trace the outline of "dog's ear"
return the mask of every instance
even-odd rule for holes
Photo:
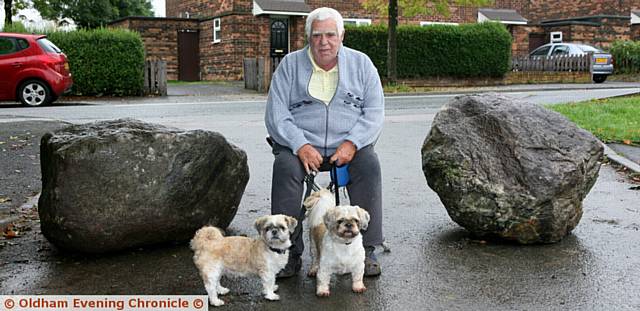
[[[290,234],[293,234],[297,226],[298,222],[294,217],[286,216],[285,217],[285,218]]]
[[[360,229],[362,230],[366,230],[368,226],[368,224],[370,220],[370,216],[368,212],[362,208],[358,207],[360,206],[355,206],[357,211],[358,216],[360,219]]]
[[[262,216],[257,219],[256,220],[254,224],[256,230],[260,233],[262,233],[262,229],[263,229],[265,224],[267,221],[269,216]]]
[[[324,223],[327,228],[329,228],[333,227],[337,219],[336,220],[337,214],[336,216],[337,212],[336,208],[328,208],[323,218]]]

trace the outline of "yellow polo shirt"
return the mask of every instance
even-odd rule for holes
[[[338,64],[328,71],[326,71],[320,67],[314,62],[310,47],[307,52],[313,66],[313,70],[308,89],[309,94],[313,97],[323,101],[327,106],[335,94],[338,81]]]

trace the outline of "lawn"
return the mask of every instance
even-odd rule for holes
[[[629,97],[625,97],[605,99],[574,103],[551,105],[546,107],[562,114],[582,128],[591,132],[603,142],[616,142],[628,144],[640,145],[640,96],[633,96]]]

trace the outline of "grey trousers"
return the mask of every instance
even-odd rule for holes
[[[382,244],[383,240],[382,225],[382,181],[379,161],[372,144],[357,151],[349,167],[350,183],[347,187],[351,205],[357,205],[365,209],[370,215],[370,220],[367,230],[363,232],[363,246],[374,246]],[[290,255],[302,255],[304,248],[302,233],[302,222],[304,215],[302,211],[302,199],[304,192],[304,177],[306,173],[302,164],[297,156],[288,148],[274,143],[273,148],[274,159],[271,198],[271,214],[282,214],[294,217],[298,220],[298,226],[291,238],[293,244],[290,250]]]

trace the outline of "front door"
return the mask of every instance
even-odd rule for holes
[[[178,31],[178,80],[183,81],[199,81],[200,77],[199,66],[200,66],[199,55],[199,35],[197,31],[186,30]]]
[[[289,43],[288,18],[272,18],[270,24],[271,37],[270,44],[270,54],[272,66],[272,70],[273,72],[281,60],[289,51]]]

